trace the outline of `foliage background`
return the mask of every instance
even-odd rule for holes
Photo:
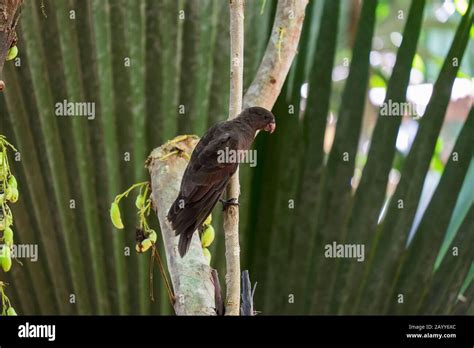
[[[259,151],[257,168],[242,167],[241,228],[242,269],[249,269],[252,280],[257,282],[256,309],[266,314],[297,314],[472,313],[472,248],[474,236],[473,133],[472,92],[457,86],[458,96],[449,101],[455,76],[473,83],[472,10],[461,19],[462,1],[375,1],[337,0],[323,0],[309,3],[299,50],[283,90],[273,110],[278,126],[276,134],[259,136],[254,147]],[[192,133],[200,135],[212,124],[227,117],[229,46],[227,1],[212,0],[87,0],[26,1],[19,28],[20,60],[5,65],[6,92],[0,96],[1,130],[21,152],[21,161],[14,163],[20,190],[20,200],[14,207],[16,243],[39,243],[39,262],[18,264],[5,277],[10,286],[6,289],[19,314],[171,314],[162,280],[155,274],[155,301],[150,303],[148,285],[148,256],[133,253],[135,243],[133,198],[122,210],[126,230],[117,232],[109,221],[108,208],[115,195],[147,176],[142,164],[151,150],[177,134]],[[245,86],[250,84],[265,50],[277,1],[246,1]],[[403,102],[409,86],[434,85],[432,100],[421,120],[377,117],[377,92],[382,91]],[[334,241],[366,244],[366,262],[322,258],[324,244]],[[96,119],[55,117],[54,104],[62,100],[96,102]],[[224,244],[220,211],[216,208],[214,222],[218,237],[212,248],[212,266],[225,275]],[[447,253],[436,272],[432,272],[441,245]],[[391,196],[405,199],[404,210],[386,201]],[[463,57],[459,72],[444,57]],[[453,145],[461,155],[458,163],[449,160]],[[412,102],[419,104],[425,90],[418,90]],[[396,305],[397,293],[405,294],[405,304]],[[455,301],[463,283],[465,301]],[[411,230],[417,231],[412,243],[405,249]],[[453,258],[450,247],[459,246],[460,256]],[[351,155],[348,163],[340,161],[343,151]],[[410,146],[398,146],[398,138],[407,139]],[[383,205],[387,214],[377,225]],[[132,249],[131,256],[123,256],[126,245]],[[76,305],[69,304],[70,294],[76,295]],[[179,105],[185,105],[185,115],[179,114]],[[418,205],[429,207],[416,215]],[[126,68],[123,59],[130,58],[131,66]],[[289,209],[289,200],[294,200],[294,209]]]

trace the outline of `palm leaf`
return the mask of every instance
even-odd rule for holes
[[[376,228],[381,206],[383,205],[388,177],[396,149],[396,139],[401,121],[401,117],[384,117],[379,114],[372,136],[370,148],[363,171],[362,177],[357,189],[354,199],[347,228],[347,235],[344,243],[363,243],[367,251],[371,249],[372,235]],[[405,101],[412,63],[415,54],[422,21],[425,1],[413,1],[408,16],[403,35],[404,39],[398,51],[397,58],[387,89],[385,104],[390,101],[400,103]],[[337,310],[338,302],[342,309],[349,303],[354,301],[354,292],[349,289],[355,289],[360,282],[364,264],[346,260],[340,260],[337,271],[337,279],[333,289],[331,311]]]
[[[349,75],[343,92],[334,140],[321,183],[322,188],[319,194],[319,201],[317,210],[316,233],[313,246],[311,264],[319,270],[311,268],[307,276],[307,290],[313,293],[313,311],[321,313],[325,304],[330,301],[330,288],[327,284],[332,284],[334,273],[329,271],[332,267],[332,262],[324,258],[324,245],[336,241],[341,242],[345,238],[343,233],[351,200],[351,179],[353,175],[365,101],[369,72],[369,56],[372,44],[372,39],[375,23],[377,0],[365,0],[362,7],[354,46]],[[316,276],[316,281],[311,280]]]
[[[453,58],[462,57],[467,43],[468,31],[472,23],[470,8],[460,24],[442,69],[434,86],[432,95],[424,116],[420,123],[416,138],[404,165],[400,181],[389,205],[386,217],[377,231],[375,244],[372,250],[374,254],[369,256],[372,260],[365,278],[365,284],[359,291],[359,295],[364,294],[364,300],[359,303],[359,307],[369,312],[375,309],[374,306],[378,306],[389,293],[397,273],[398,260],[403,252],[408,235],[415,213],[426,173],[428,169],[450,97],[452,85],[460,65],[452,65]],[[381,278],[389,279],[389,281],[381,281]],[[390,253],[385,252],[389,249]]]
[[[258,282],[254,308],[267,314],[385,314],[472,314],[472,258],[467,247],[473,243],[472,170],[473,111],[465,122],[454,146],[459,161],[449,160],[418,227],[412,225],[426,178],[463,56],[466,63],[473,60],[466,47],[472,25],[472,3],[456,29],[454,17],[445,24],[435,24],[437,29],[457,31],[444,62],[423,49],[426,42],[439,34],[431,30],[431,12],[425,10],[425,1],[412,0],[403,31],[403,38],[390,78],[382,76],[387,87],[385,102],[404,103],[416,54],[423,58],[427,77],[439,72],[432,95],[407,158],[397,155],[396,142],[402,118],[377,116],[366,159],[357,157],[359,143],[371,130],[364,127],[364,115],[374,114],[368,106],[367,89],[371,74],[384,74],[383,70],[372,71],[369,56],[379,28],[397,32],[400,21],[384,26],[394,12],[381,16],[382,10],[399,8],[376,0],[354,1],[327,0],[309,2],[296,58],[273,111],[277,118],[277,133],[258,136],[255,145],[258,154],[257,167],[241,166],[241,245],[242,269],[248,269],[252,280]],[[180,133],[202,134],[209,125],[227,118],[229,82],[229,17],[227,3],[213,0],[116,0],[51,0],[44,3],[45,17],[38,2],[25,2],[18,30],[21,65],[5,64],[6,91],[0,96],[2,131],[21,152],[21,161],[11,161],[22,194],[14,209],[16,242],[39,244],[38,262],[24,262],[24,267],[14,267],[4,280],[12,284],[6,289],[20,314],[172,314],[165,287],[156,271],[153,282],[155,302],[149,301],[149,257],[134,253],[136,213],[132,199],[120,204],[125,230],[117,231],[109,221],[109,206],[115,196],[133,183],[147,178],[143,164],[149,151]],[[247,1],[245,21],[244,89],[249,87],[270,38],[277,2]],[[334,242],[365,245],[365,262],[324,258],[324,245]],[[96,119],[56,117],[55,104],[64,100],[95,103]],[[211,247],[213,267],[225,275],[224,243],[220,208],[213,211],[216,240]],[[333,70],[346,57],[351,57],[349,74],[344,83],[332,80]],[[386,195],[388,176],[393,167],[401,168],[401,179],[392,198]],[[326,127],[328,116],[337,116],[334,142],[327,157],[324,146],[334,126]],[[360,183],[351,182],[359,168],[363,169]],[[411,229],[417,230],[408,248],[406,243]],[[159,231],[157,220],[150,216],[151,227]],[[398,293],[404,294],[404,304],[396,303]],[[381,210],[388,203],[385,216],[379,221]],[[302,86],[309,91],[305,99],[301,94]],[[180,115],[180,105],[185,105],[185,113]],[[463,64],[463,74],[471,73]],[[70,208],[71,198],[77,206]],[[75,294],[76,304],[69,302]]]

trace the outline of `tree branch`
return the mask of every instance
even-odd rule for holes
[[[308,0],[279,0],[278,3],[271,35],[263,58],[256,75],[244,98],[244,108],[252,106],[260,106],[265,108],[271,110],[280,92],[294,58],[296,54],[305,15],[305,10]]]
[[[240,256],[239,233],[239,211],[237,205],[230,205],[226,210],[224,214],[224,226],[226,255],[226,282],[227,288],[225,315],[239,315],[240,303]],[[230,43],[231,55],[229,112],[229,120],[238,116],[242,108],[243,70],[244,24],[244,0],[231,0],[229,4],[230,12]],[[239,171],[238,168],[236,172],[232,177],[227,187],[227,199],[235,198],[237,201],[240,193]]]
[[[191,245],[186,257],[181,258],[178,251],[178,239],[166,217],[168,211],[178,194],[182,177],[190,155],[199,139],[195,136],[180,136],[153,150],[146,163],[151,179],[152,192],[151,197],[154,209],[159,219],[162,237],[166,253],[166,258],[175,296],[174,308],[177,315],[216,315],[215,290],[212,278],[211,269],[207,264],[203,255],[201,243],[197,232],[193,235]]]
[[[5,84],[2,79],[3,68],[8,51],[12,44],[16,39],[16,34],[15,30],[19,15],[19,9],[21,5],[23,0],[0,0],[0,92],[5,88]]]

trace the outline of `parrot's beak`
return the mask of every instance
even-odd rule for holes
[[[271,134],[275,131],[276,127],[276,123],[274,122],[273,122],[269,123],[269,124],[265,126],[264,130],[270,133]]]

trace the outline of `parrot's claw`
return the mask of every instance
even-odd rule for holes
[[[227,200],[225,200],[221,198],[222,199],[219,199],[223,206],[223,211],[227,210],[228,207],[232,205],[236,206],[240,206],[240,204],[237,200],[236,198],[231,198]]]

